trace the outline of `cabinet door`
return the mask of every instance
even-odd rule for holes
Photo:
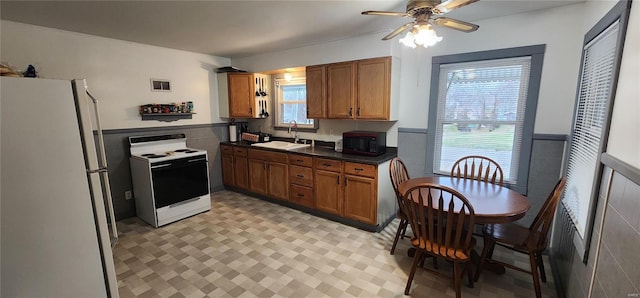
[[[249,159],[248,161],[249,183],[249,190],[256,193],[263,194],[267,194],[267,177],[266,162],[261,160]]]
[[[248,165],[248,160],[246,157],[242,157],[234,156],[234,172],[235,186],[240,188],[247,189],[249,188]]]
[[[229,104],[231,117],[243,117],[248,118],[253,117],[255,111],[253,111],[255,97],[254,96],[255,89],[253,79],[253,74],[243,73],[229,73],[228,76]]]
[[[355,111],[354,107],[356,92],[356,62],[344,62],[342,63],[329,64],[327,67],[327,102],[328,118],[341,119],[353,119]]]
[[[233,159],[233,155],[222,155],[222,166],[223,184],[229,186],[235,186],[234,183]]]
[[[339,173],[317,170],[316,169],[314,182],[315,184],[315,205],[318,210],[333,214],[342,215],[342,194],[343,190],[342,186],[341,177]]]
[[[389,57],[361,60],[357,62],[357,104],[355,108],[355,117],[358,119],[365,119],[388,120],[390,116],[390,88],[391,66],[391,58]]]
[[[269,196],[278,199],[284,200],[288,200],[288,190],[289,186],[288,179],[288,165],[280,163],[269,162],[267,165],[268,180],[267,178],[268,186],[267,191]]]
[[[326,94],[326,66],[322,65],[317,66],[310,66],[306,68],[306,92],[307,118],[316,119],[326,118],[326,105],[327,101]]]
[[[372,224],[376,224],[376,208],[377,204],[376,199],[376,183],[375,179],[357,176],[345,175],[344,208],[344,213],[345,217],[367,223]]]

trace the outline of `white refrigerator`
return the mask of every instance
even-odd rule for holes
[[[118,297],[118,289],[111,246],[118,242],[103,144],[98,115],[97,100],[89,93],[84,80],[62,80],[1,77],[0,82],[0,177],[0,258],[1,274],[0,285],[2,297]],[[97,130],[97,147],[94,137],[94,130]]]

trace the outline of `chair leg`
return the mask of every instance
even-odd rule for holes
[[[421,260],[423,258],[424,254],[421,250],[417,249],[415,254],[413,263],[412,268],[409,275],[406,287],[405,288],[405,295],[409,295],[411,284],[418,264]]]
[[[480,274],[482,270],[484,264],[489,254],[493,249],[495,245],[495,241],[491,239],[488,237],[484,237],[484,245],[480,260],[477,265],[475,276],[474,278],[475,282],[478,282]]]
[[[405,239],[403,238],[406,237],[406,231],[409,224],[408,225],[408,221],[406,218],[404,221],[403,230],[401,235],[401,239]]]
[[[533,277],[533,281],[536,295],[537,298],[541,298],[540,280],[539,282],[538,270],[537,265],[536,254],[530,251],[529,256],[531,267],[531,272]]]
[[[403,224],[406,224],[406,220],[401,220],[396,233],[392,247],[390,251],[390,254],[393,255],[399,238],[401,237],[401,235],[403,228]]]
[[[540,272],[540,277],[542,282],[546,283],[547,282],[546,277],[546,275],[544,267],[544,262],[543,258],[542,253],[537,253],[537,259]]]
[[[473,276],[472,271],[472,264],[469,260],[469,262],[467,262],[466,268],[469,286],[469,288],[473,288],[474,286]]]
[[[455,261],[453,263],[454,275],[453,273],[454,281],[454,286],[456,293],[456,298],[461,298],[461,285],[460,287],[461,281],[461,277],[460,266],[459,262]]]

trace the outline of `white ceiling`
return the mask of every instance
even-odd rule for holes
[[[367,10],[405,11],[406,0],[391,0],[313,1],[309,0],[287,1],[255,0],[251,1],[42,1],[1,1],[0,2],[0,15],[2,19],[129,41],[231,58],[241,57],[332,41],[379,32],[381,37],[410,20],[405,17],[361,16],[361,12]],[[482,0],[451,12],[446,16],[467,21],[474,21],[577,3],[585,0]]]

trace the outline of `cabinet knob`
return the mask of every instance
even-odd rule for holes
[[[304,178],[304,175],[299,174],[295,175],[300,178]]]
[[[357,116],[360,116],[360,107],[358,107],[356,113]]]
[[[340,178],[341,177],[337,176],[337,183],[339,186],[340,182]]]
[[[352,112],[353,108],[351,107],[349,110],[349,116],[353,116]]]

